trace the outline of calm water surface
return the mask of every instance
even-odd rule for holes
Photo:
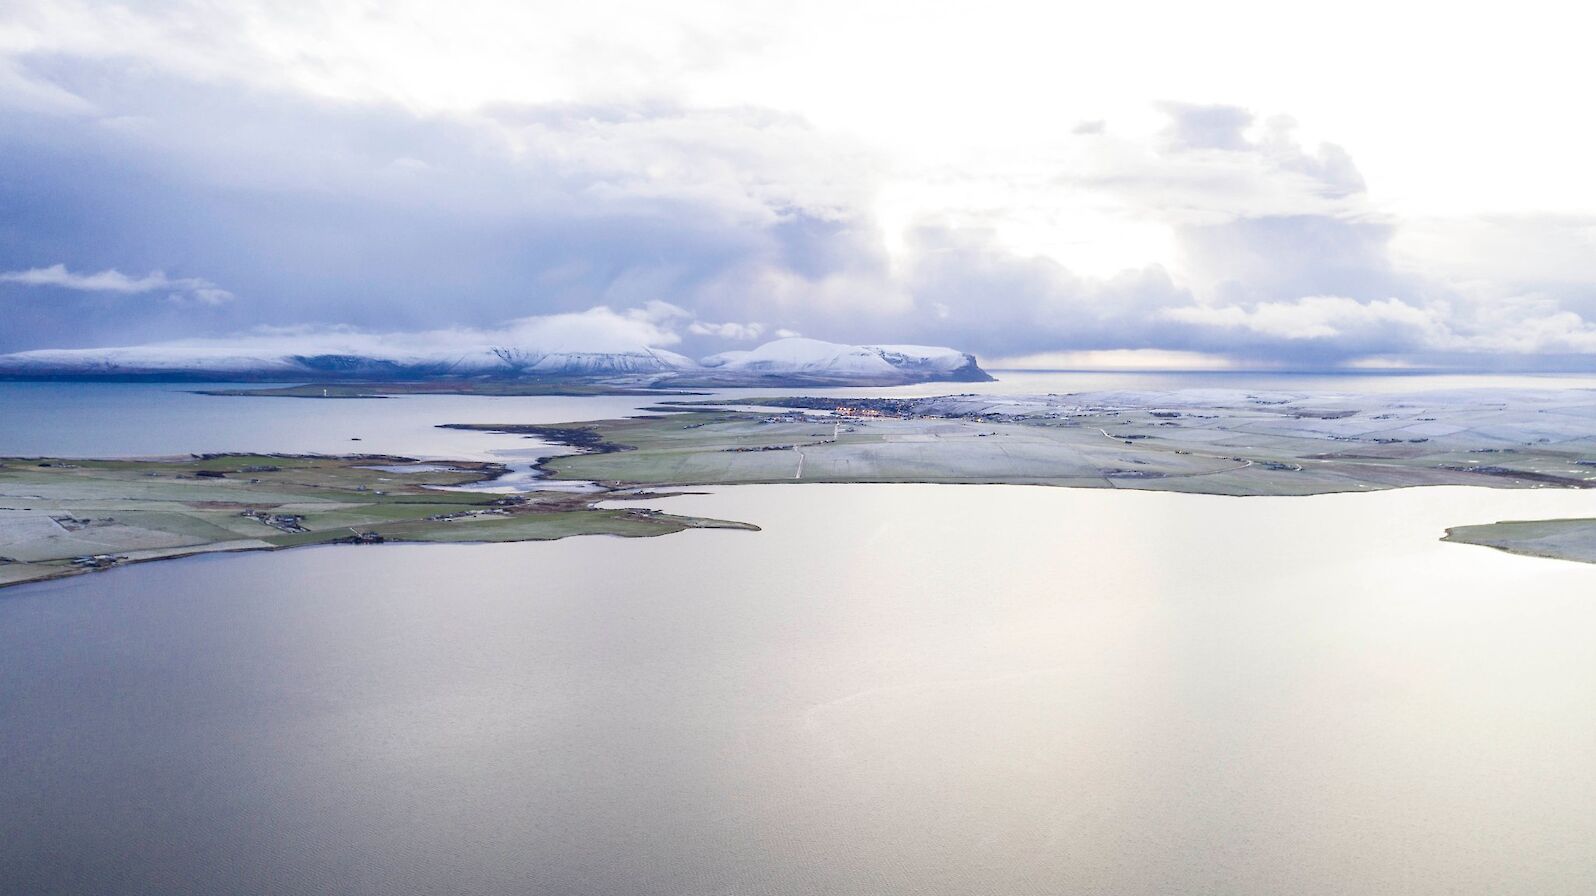
[[[595,538],[527,545],[333,547],[155,563],[0,592],[0,891],[8,893],[1438,893],[1585,894],[1596,886],[1596,568],[1437,542],[1446,525],[1596,513],[1589,493],[1438,488],[1311,498],[1234,498],[1014,487],[789,485],[717,489],[657,506],[760,523],[763,533],[696,531],[650,540]],[[0,453],[67,453],[171,453],[184,449],[349,450],[321,428],[373,433],[374,450],[419,454],[500,450],[513,440],[430,429],[456,419],[588,419],[641,403],[635,399],[204,400],[141,385],[90,409],[32,404],[19,434],[13,387],[4,385]],[[123,421],[139,406],[163,421],[164,436]],[[63,420],[107,420],[81,432]]]

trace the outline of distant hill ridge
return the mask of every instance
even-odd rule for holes
[[[174,343],[99,349],[47,349],[0,355],[0,377],[40,379],[177,379],[194,381],[336,379],[409,381],[459,377],[604,379],[665,385],[732,385],[782,382],[881,385],[936,381],[989,381],[973,355],[945,347],[902,345],[845,345],[798,337],[773,341],[748,351],[723,352],[697,361],[675,352],[648,347],[615,351],[542,351],[524,347],[492,345],[386,349],[378,342],[341,351],[295,351],[281,340],[241,340],[226,344]]]

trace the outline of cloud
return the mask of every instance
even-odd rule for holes
[[[1448,337],[1443,315],[1434,308],[1422,309],[1394,298],[1364,302],[1340,296],[1311,296],[1290,301],[1257,303],[1250,306],[1229,305],[1217,306],[1193,305],[1166,309],[1164,313],[1168,318],[1201,327],[1237,330],[1274,340],[1299,341],[1347,341],[1371,351],[1388,351],[1392,349],[1430,347]]]
[[[236,297],[203,278],[170,278],[160,271],[154,271],[139,277],[130,276],[115,269],[107,269],[93,274],[80,274],[69,271],[63,263],[47,267],[5,272],[0,272],[0,282],[61,288],[78,291],[135,294],[169,290],[168,298],[175,301],[191,301],[199,304],[218,305],[231,301]]]
[[[1160,104],[1152,126],[1104,109],[1066,109],[1046,137],[1005,150],[940,155],[936,145],[902,157],[804,116],[665,83],[742,49],[663,26],[632,54],[592,40],[599,62],[551,37],[549,55],[514,53],[536,67],[586,66],[571,77],[604,82],[606,68],[636,74],[643,89],[555,89],[473,53],[454,82],[390,64],[377,37],[352,49],[321,35],[371,31],[403,44],[404,14],[251,13],[271,39],[241,26],[232,8],[199,6],[178,15],[136,6],[104,11],[70,2],[25,6],[14,41],[0,44],[0,209],[0,282],[117,295],[174,295],[179,302],[106,302],[90,317],[64,303],[29,303],[0,334],[0,351],[48,345],[205,338],[267,326],[285,338],[327,341],[412,332],[470,342],[500,338],[721,350],[726,343],[797,333],[848,343],[912,341],[961,347],[992,357],[1131,351],[1139,358],[1222,355],[1240,362],[1349,364],[1378,354],[1510,356],[1596,351],[1587,320],[1596,319],[1595,229],[1589,216],[1402,217],[1380,202],[1344,148],[1304,138],[1294,121],[1234,105]],[[593,23],[572,12],[548,31],[589,35]],[[167,277],[162,270],[201,270],[245,298],[203,279]],[[58,257],[93,273],[30,265]],[[494,25],[476,38],[534,31]],[[495,88],[455,95],[469,79]]]
[[[10,107],[31,112],[42,112],[53,115],[85,115],[94,112],[92,104],[73,93],[47,81],[32,76],[14,60],[0,57],[0,107]]]
[[[1585,313],[1596,311],[1596,215],[1521,213],[1480,215],[1457,218],[1424,217],[1404,220],[1392,237],[1391,252],[1395,263],[1453,284],[1460,292],[1485,298],[1504,293],[1537,293],[1550,296]]]
[[[764,325],[756,322],[744,323],[732,322],[714,323],[703,321],[694,321],[688,328],[691,333],[697,335],[712,336],[723,339],[742,341],[750,341],[760,338],[765,331]]]
[[[1168,122],[1162,133],[1166,146],[1176,151],[1197,150],[1243,150],[1249,147],[1243,132],[1253,123],[1254,116],[1247,109],[1228,105],[1203,105],[1175,102],[1165,102],[1157,105],[1167,114]]]
[[[464,344],[501,343],[534,347],[544,350],[576,350],[602,352],[633,350],[642,347],[663,347],[677,344],[682,340],[674,325],[683,315],[680,309],[663,302],[656,302],[637,309],[618,312],[602,305],[582,311],[523,317],[491,329],[462,328],[420,334],[416,339],[420,342],[433,342],[446,334]]]
[[[19,239],[0,241],[0,270],[20,268],[41,256],[74,257],[98,266],[199,267],[249,299],[215,322],[136,318],[132,310],[107,309],[89,322],[39,315],[28,329],[0,334],[0,350],[76,338],[120,342],[129,328],[150,327],[152,337],[251,324],[343,323],[367,328],[481,326],[522,314],[671,301],[711,321],[748,319],[744,296],[772,281],[792,283],[784,300],[799,306],[833,273],[883,265],[881,240],[868,212],[871,166],[852,145],[825,137],[800,119],[761,110],[688,108],[668,101],[495,106],[479,114],[420,117],[386,105],[314,102],[222,84],[181,81],[107,62],[125,77],[107,78],[77,65],[61,65],[54,77],[117,113],[93,124],[35,115],[22,126],[0,125],[0,143],[11,177],[0,177],[0,206],[10,210]]]
[[[1256,217],[1320,216],[1353,221],[1379,216],[1366,198],[1364,181],[1345,150],[1331,143],[1305,148],[1297,138],[1295,121],[1280,115],[1256,125],[1250,113],[1233,108],[1163,104],[1169,125],[1152,139],[1104,135],[1090,140],[1080,156],[1067,159],[1067,166],[1055,177],[1058,184],[1100,201],[1113,201],[1130,214],[1149,215],[1174,226],[1218,225]]]
[[[600,306],[581,311],[521,317],[486,328],[458,327],[416,331],[381,331],[342,326],[318,326],[258,327],[249,332],[208,339],[173,340],[147,347],[155,350],[161,347],[269,354],[337,355],[341,354],[379,356],[409,353],[422,354],[484,352],[497,347],[512,347],[530,351],[615,353],[669,347],[682,341],[672,323],[679,317],[656,306],[618,310]]]
[[[640,307],[627,310],[624,315],[631,320],[652,325],[669,325],[677,321],[692,318],[690,312],[672,303],[660,300],[648,300]],[[609,311],[601,307],[587,310],[589,314],[600,311]]]

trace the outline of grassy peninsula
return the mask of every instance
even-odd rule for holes
[[[325,543],[424,542],[503,542],[544,540],[591,533],[643,538],[702,527],[755,529],[747,524],[666,514],[644,508],[600,507],[599,502],[623,497],[607,491],[581,492],[542,491],[510,496],[448,489],[498,477],[505,468],[491,463],[457,461],[420,463],[408,458],[368,455],[337,457],[227,454],[156,460],[101,460],[17,458],[0,459],[0,586],[72,575],[133,563],[217,551],[270,550]]]
[[[1491,524],[1454,527],[1447,530],[1444,540],[1454,542],[1492,547],[1512,554],[1596,563],[1596,518],[1524,521],[1504,521]]]

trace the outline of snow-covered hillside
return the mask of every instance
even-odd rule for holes
[[[326,340],[296,346],[292,340],[249,338],[209,344],[191,342],[117,348],[36,350],[0,356],[0,376],[79,378],[163,377],[221,380],[431,379],[445,377],[491,377],[514,378],[561,377],[642,380],[655,383],[694,382],[734,385],[743,382],[768,382],[784,378],[808,382],[885,384],[939,380],[979,381],[989,379],[971,356],[952,349],[916,346],[849,346],[798,338],[779,340],[746,352],[728,352],[696,362],[675,352],[645,347],[615,351],[542,351],[523,347],[482,345],[429,348],[408,340],[387,346],[377,338],[363,337],[346,345]]]
[[[247,346],[202,346],[162,345],[104,349],[39,350],[0,356],[0,375],[86,377],[146,376],[169,374],[195,378],[358,378],[375,377],[428,378],[446,376],[569,376],[592,377],[663,374],[697,368],[695,361],[660,348],[613,352],[542,352],[516,348],[485,347],[480,349],[443,351],[288,353],[250,350]]]
[[[756,376],[834,378],[839,380],[888,381],[927,381],[932,380],[987,381],[991,378],[977,366],[974,356],[950,348],[907,345],[845,345],[804,338],[788,338],[771,342],[749,351],[724,352],[701,360],[703,366],[715,371]]]

